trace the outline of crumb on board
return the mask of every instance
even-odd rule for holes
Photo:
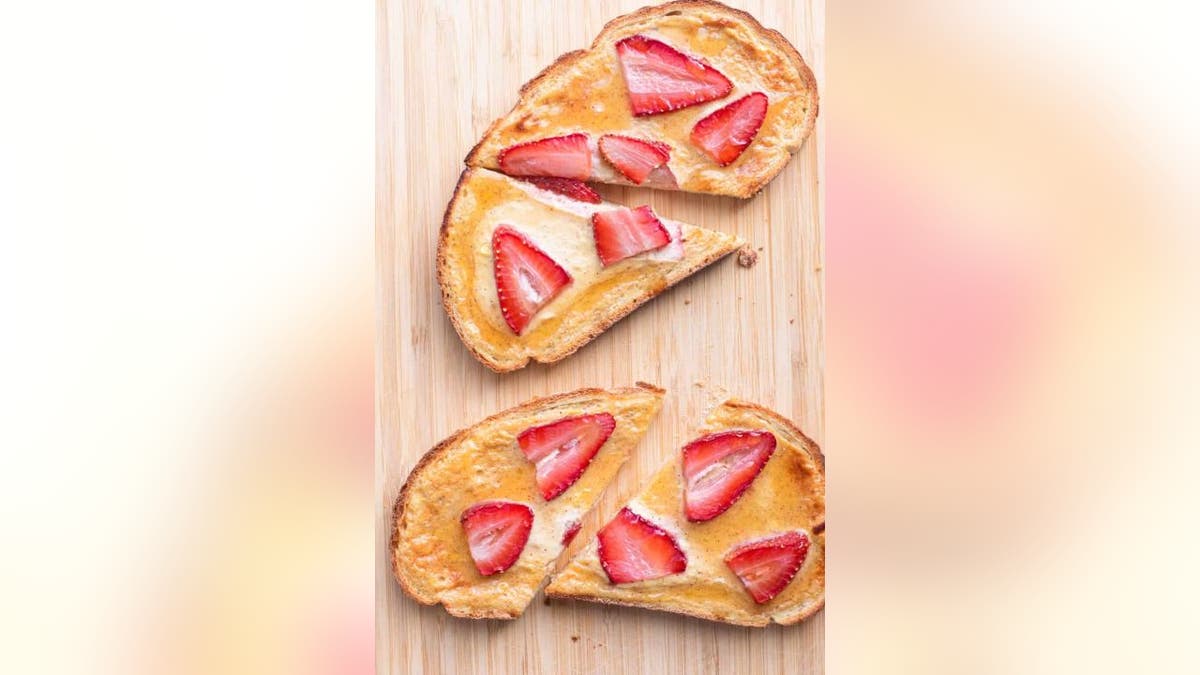
[[[572,634],[571,639],[573,642],[577,642],[580,638],[581,637],[577,635],[573,635]]]
[[[794,318],[789,320],[789,324],[793,324],[795,323],[795,319]]]
[[[757,263],[758,257],[758,253],[753,249],[748,246],[744,246],[737,251],[737,264],[745,268],[751,268]]]
[[[685,299],[684,301],[684,305],[689,305],[690,303],[690,299]]]

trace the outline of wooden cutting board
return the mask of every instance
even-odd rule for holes
[[[540,594],[521,619],[510,622],[453,619],[439,607],[422,607],[402,594],[387,566],[391,505],[409,470],[424,452],[453,431],[532,397],[590,386],[627,385],[641,379],[669,390],[662,411],[567,553],[572,555],[696,429],[708,408],[731,394],[789,414],[814,440],[823,441],[823,120],[787,168],[759,195],[749,201],[614,187],[599,188],[605,198],[631,205],[647,204],[668,217],[740,235],[760,253],[757,264],[747,269],[729,257],[654,299],[565,361],[498,376],[474,360],[461,343],[441,307],[434,266],[438,227],[467,153],[492,120],[511,109],[520,86],[564,52],[587,47],[608,20],[648,3],[637,0],[378,0],[377,197],[376,265],[377,271],[377,660],[379,673],[823,673],[824,612],[799,626],[747,629],[655,612],[562,601],[547,606]],[[730,4],[750,12],[769,28],[780,30],[799,50],[823,87],[824,0],[734,0]]]

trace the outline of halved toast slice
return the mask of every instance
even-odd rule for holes
[[[619,184],[630,184],[749,198],[780,172],[814,127],[819,103],[815,78],[795,48],[777,31],[766,29],[749,14],[709,0],[682,0],[641,9],[610,21],[587,50],[568,52],[522,87],[516,106],[492,125],[466,159],[467,165],[501,170],[514,175],[549,175]],[[543,139],[563,139],[542,144]]]
[[[547,597],[570,598],[667,611],[741,625],[794,624],[812,615],[824,605],[825,512],[823,456],[819,448],[788,419],[754,404],[731,399],[712,411],[696,439],[657,473],[648,484],[546,588]]]
[[[442,604],[451,615],[473,618],[515,618],[521,614],[578,528],[578,524],[616,474],[659,411],[665,390],[643,382],[632,387],[609,390],[586,389],[533,400],[495,415],[449,437],[427,453],[412,470],[395,503],[391,547],[393,571],[402,589],[421,604]]]
[[[647,208],[632,209],[604,202],[582,182],[529,182],[484,169],[467,169],[462,175],[445,215],[439,240],[437,267],[444,307],[461,339],[476,358],[498,373],[523,368],[531,359],[548,364],[565,358],[654,296],[742,245],[738,237],[662,218]],[[650,228],[661,238],[645,242],[641,226]],[[603,225],[610,216],[622,221],[606,229]]]

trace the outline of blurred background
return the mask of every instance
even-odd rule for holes
[[[124,0],[114,3],[5,3],[0,12],[0,308],[0,369],[4,545],[0,577],[0,671],[8,673],[345,674],[373,673],[373,387],[374,9],[369,3],[213,1],[200,5]]]
[[[1086,2],[1006,3],[830,2],[827,21],[827,258],[827,423],[830,529],[826,659],[831,673],[1197,672],[1197,659],[1185,652],[1198,551],[1186,530],[1198,511],[1190,480],[1197,469],[1195,415],[1198,228],[1192,182],[1197,155],[1195,50],[1183,17],[1168,3]]]
[[[374,7],[321,0],[213,2],[198,6],[123,0],[116,3],[9,4],[0,9],[0,420],[0,511],[4,517],[0,664],[5,672],[360,673],[373,672],[373,363]],[[851,0],[827,7],[827,152],[827,441],[830,525],[826,659],[831,673],[1196,672],[1200,665],[1188,644],[1200,552],[1188,531],[1196,506],[1197,277],[1195,42],[1184,6],[1167,2],[888,3]]]

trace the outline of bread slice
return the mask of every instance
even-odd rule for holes
[[[533,400],[492,416],[445,439],[425,455],[412,470],[395,503],[391,547],[393,571],[402,589],[421,604],[442,604],[451,615],[473,618],[514,618],[522,614],[564,549],[564,533],[589,511],[647,429],[661,407],[664,390],[644,382],[632,387],[607,390],[590,388]],[[515,440],[522,431],[568,417],[606,412],[615,419],[615,428],[576,481],[561,494],[546,502],[536,485],[534,464],[525,457]],[[489,500],[515,501],[531,507],[534,517],[529,539],[516,562],[503,572],[483,577],[475,567],[459,516],[472,505]]]
[[[505,148],[540,139],[581,132],[588,135],[593,154],[591,180],[628,185],[629,181],[595,151],[602,134],[618,134],[665,143],[671,152],[668,165],[674,178],[645,183],[654,187],[748,198],[760,190],[780,172],[813,129],[819,105],[815,77],[795,48],[777,31],[766,29],[748,13],[708,0],[681,0],[641,9],[610,21],[588,49],[566,53],[521,88],[519,101],[511,111],[493,124],[465,160],[468,165],[500,170],[499,155]],[[616,48],[618,42],[636,34],[664,43],[683,54],[707,63],[726,77],[733,91],[717,99],[658,114],[634,116]],[[691,132],[699,120],[752,92],[766,93],[769,104],[766,116],[749,146],[732,163],[721,167],[690,140]]]
[[[531,359],[548,364],[565,358],[652,297],[741,246],[738,237],[661,218],[666,227],[678,233],[680,239],[659,250],[637,255],[606,267],[601,265],[593,234],[592,213],[623,207],[609,203],[593,204],[575,200],[487,169],[467,169],[461,177],[443,220],[437,256],[438,278],[446,311],[463,342],[478,360],[499,373],[523,368]],[[501,310],[495,278],[492,237],[502,223],[518,231],[558,263],[573,279],[550,303],[541,308],[519,336],[507,324]]]
[[[776,436],[776,449],[747,490],[725,512],[706,522],[689,522],[684,514],[681,464],[678,453],[629,504],[630,510],[673,535],[687,558],[684,572],[651,580],[613,585],[599,561],[596,540],[578,554],[546,588],[547,597],[570,598],[673,612],[711,620],[750,626],[764,626],[770,623],[795,624],[817,612],[824,604],[825,521],[824,460],[819,448],[788,419],[755,404],[731,399],[713,410],[697,436],[724,430],[765,430]],[[764,604],[756,604],[723,559],[737,545],[787,531],[801,531],[811,542],[805,559],[795,576],[778,595]]]

